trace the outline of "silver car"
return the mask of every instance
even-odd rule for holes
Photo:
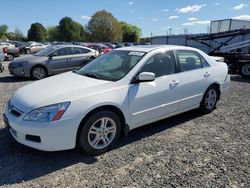
[[[54,46],[51,46],[33,55],[26,55],[22,57],[16,59],[9,63],[8,69],[11,75],[23,77],[30,77],[34,79],[39,80],[44,78],[48,76],[72,70],[75,70],[83,66],[91,60],[95,58],[98,53],[92,49],[80,46],[72,45],[58,45]]]

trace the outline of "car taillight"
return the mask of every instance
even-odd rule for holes
[[[4,46],[3,51],[4,54],[7,53],[7,48],[5,47]]]

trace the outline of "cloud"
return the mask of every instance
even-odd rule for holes
[[[238,5],[232,8],[235,10],[239,10],[243,8],[247,7],[247,5],[243,3],[239,5]]]
[[[162,12],[168,12],[170,10],[166,9],[163,9]]]
[[[194,17],[190,17],[189,19],[188,17],[188,21],[196,21],[200,19]]]
[[[212,5],[216,6],[219,6],[221,4],[217,2]]]
[[[153,17],[152,21],[156,22],[161,20],[158,18],[154,18]]]
[[[241,16],[233,17],[233,19],[244,20],[250,21],[250,15],[239,15]]]
[[[170,29],[172,27],[162,27],[161,30],[166,31]]]
[[[81,16],[81,19],[86,20],[90,20],[91,18],[91,16],[88,16],[85,15]]]
[[[134,3],[135,2],[132,1],[128,2],[128,5],[133,5]]]
[[[202,25],[209,25],[210,23],[210,21],[208,20],[199,20],[197,21],[187,22],[181,25],[186,26]]]
[[[169,20],[174,19],[176,19],[180,16],[169,16],[168,18]]]
[[[131,13],[132,13],[136,12],[133,10],[128,11]]]
[[[189,5],[188,6],[178,9],[174,10],[180,13],[185,13],[183,14],[187,13],[191,13],[199,11],[201,8],[206,6],[206,4],[201,4],[203,5],[191,5],[193,6]]]

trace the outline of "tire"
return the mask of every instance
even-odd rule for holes
[[[47,73],[47,69],[45,67],[41,66],[36,66],[32,68],[31,71],[31,78],[35,80],[40,80],[45,78],[49,75]]]
[[[4,70],[4,67],[1,63],[0,61],[0,72],[1,74]]]
[[[211,113],[216,107],[217,102],[219,99],[220,94],[219,91],[218,87],[214,85],[213,85],[209,87],[206,91],[204,95],[199,108],[201,112],[206,113],[204,114],[208,113]]]
[[[106,111],[102,111],[95,113],[88,118],[82,126],[78,135],[78,146],[81,151],[87,154],[94,155],[99,155],[109,150],[114,146],[118,139],[120,135],[121,131],[121,122],[117,114],[111,111],[105,110]]]
[[[245,64],[240,67],[240,74],[241,76],[246,78],[250,78],[250,63],[246,64]]]
[[[14,55],[12,54],[8,54],[8,59],[9,61],[13,61],[14,59]]]

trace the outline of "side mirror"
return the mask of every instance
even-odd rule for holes
[[[155,74],[151,72],[143,72],[138,75],[138,80],[137,78],[138,82],[148,82],[156,80],[155,79]]]

